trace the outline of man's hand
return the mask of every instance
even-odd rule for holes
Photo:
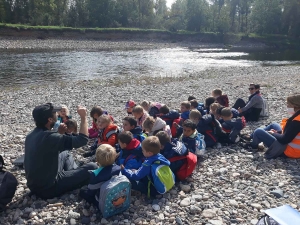
[[[242,112],[241,108],[238,109],[239,113],[243,113]]]
[[[276,133],[272,130],[268,131],[269,135],[270,134]]]
[[[57,132],[61,134],[65,134],[66,131],[67,133],[67,126],[63,123],[62,122],[58,128],[58,131]]]
[[[81,106],[77,106],[77,112],[81,118],[82,118],[87,116],[87,109],[85,107]]]
[[[123,169],[125,168],[123,164],[121,166],[120,164],[121,170],[125,170]]]

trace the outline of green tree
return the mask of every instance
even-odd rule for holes
[[[186,0],[177,0],[172,4],[171,8],[169,18],[166,25],[167,29],[172,30],[170,31],[184,30],[186,27],[186,22],[185,18],[186,12]]]
[[[6,22],[6,13],[5,4],[4,0],[0,0],[0,22]]]
[[[283,31],[284,33],[294,37],[300,37],[300,1],[298,0],[284,0],[284,7],[282,20],[283,26]]]
[[[261,34],[278,34],[280,31],[281,18],[282,12],[282,8],[280,4],[280,0],[255,0],[254,3],[252,11],[250,16],[251,24],[251,31]]]
[[[200,31],[207,26],[207,22],[206,17],[207,17],[207,13],[209,10],[209,6],[206,0],[187,0],[186,18],[187,22],[186,25],[187,30],[194,31]]]

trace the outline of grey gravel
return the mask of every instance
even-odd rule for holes
[[[287,159],[265,160],[263,156],[263,152],[249,153],[236,145],[230,146],[229,152],[227,146],[223,146],[219,149],[208,149],[206,159],[197,166],[191,178],[175,186],[168,195],[161,196],[157,203],[160,207],[159,211],[154,211],[151,204],[145,204],[141,196],[137,195],[132,196],[132,203],[130,209],[123,213],[104,220],[94,207],[84,201],[77,198],[78,190],[72,191],[61,197],[45,201],[38,198],[34,195],[30,196],[26,183],[24,170],[13,166],[11,162],[24,153],[24,141],[27,134],[35,127],[31,115],[32,109],[38,104],[49,102],[57,104],[66,104],[69,108],[74,119],[79,119],[75,112],[77,104],[81,104],[90,109],[96,104],[111,112],[119,125],[126,114],[123,108],[127,100],[134,99],[137,103],[145,99],[165,103],[173,109],[180,107],[180,102],[187,99],[190,94],[194,95],[202,101],[209,96],[213,88],[221,88],[229,97],[231,105],[238,96],[247,99],[249,83],[256,82],[261,84],[263,96],[267,97],[271,116],[264,120],[248,124],[243,133],[252,132],[255,128],[273,121],[278,122],[284,117],[288,116],[286,112],[286,96],[299,90],[300,78],[300,66],[266,66],[264,67],[231,67],[219,69],[212,69],[195,73],[186,78],[178,77],[158,78],[142,76],[138,78],[130,77],[114,79],[73,82],[49,85],[16,88],[12,87],[0,89],[0,140],[1,152],[7,163],[7,169],[15,175],[20,183],[13,200],[6,211],[0,215],[1,224],[70,224],[79,224],[83,223],[98,224],[126,224],[229,224],[233,221],[237,224],[253,224],[264,212],[268,208],[288,204],[299,211],[300,159]],[[283,191],[285,198],[276,198],[271,192],[279,187]],[[77,160],[89,161],[81,157],[79,150],[73,149],[72,153]],[[191,189],[186,192],[182,191],[182,185],[188,185]],[[191,217],[190,210],[199,212]],[[184,200],[190,203],[184,206],[180,203]]]

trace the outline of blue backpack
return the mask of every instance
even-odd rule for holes
[[[203,156],[205,154],[206,150],[206,145],[204,139],[204,135],[203,135],[200,133],[198,133],[196,139],[196,149],[195,154],[198,156]]]
[[[130,207],[131,199],[131,184],[126,176],[120,174],[120,175],[112,177],[111,179],[105,182],[100,182],[102,183],[91,185],[91,184],[87,187],[92,190],[96,190],[100,188],[99,196],[96,195],[95,197],[98,202],[98,207],[102,214],[103,218],[107,218],[112,216],[123,212]]]
[[[156,189],[158,193],[163,194],[170,190],[174,185],[175,183],[175,177],[169,166],[160,164],[160,161],[155,161],[151,166],[151,173],[153,180],[153,184]],[[148,187],[148,197],[150,197],[150,190]]]

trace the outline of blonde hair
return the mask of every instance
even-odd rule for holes
[[[295,108],[300,109],[300,94],[294,94],[288,97],[287,98],[287,103],[288,103],[294,107]]]
[[[210,105],[210,109],[213,111],[215,111],[222,106],[218,103],[214,103]]]
[[[159,140],[158,137],[154,136],[150,136],[152,137],[147,137],[142,143],[142,147],[144,150],[144,151],[153,153],[154,154],[158,154],[160,151],[161,145]]]
[[[96,161],[99,166],[103,167],[111,165],[114,163],[117,155],[115,148],[108,144],[102,144],[97,148],[96,153]]]
[[[144,130],[151,131],[153,127],[153,124],[154,126],[156,120],[151,116],[147,117],[143,123],[143,125],[142,125]]]
[[[132,113],[143,113],[144,111],[143,107],[139,105],[135,106],[132,110]]]
[[[99,118],[98,116],[98,120],[103,120],[109,124],[112,122],[112,121],[109,115],[106,115],[105,114],[101,115]]]
[[[191,103],[188,101],[183,101],[182,103],[181,101],[181,106],[183,106],[187,109],[189,110],[191,107]]]
[[[66,116],[69,116],[69,110],[67,106],[65,105],[61,105],[61,109],[65,109],[66,113]]]
[[[202,117],[201,113],[197,110],[191,110],[189,115],[189,119],[193,120],[197,119],[201,119]]]
[[[150,106],[150,102],[145,100],[141,103],[141,105],[144,109],[144,107],[149,107]]]

